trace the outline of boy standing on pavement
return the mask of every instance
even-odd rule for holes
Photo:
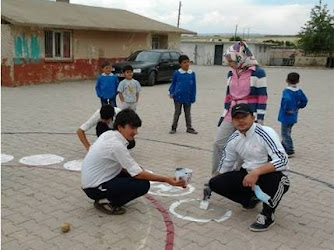
[[[279,112],[278,119],[281,123],[281,131],[282,143],[289,157],[292,157],[294,154],[294,150],[293,143],[291,135],[293,125],[298,122],[297,121],[299,109],[306,107],[308,101],[307,98],[301,89],[298,88],[297,85],[299,82],[299,73],[292,72],[288,74],[286,81],[288,85],[284,90],[282,95],[281,104]]]
[[[102,67],[102,71],[103,73],[98,77],[97,82],[95,88],[97,96],[101,99],[101,106],[108,105],[113,106],[111,107],[116,107],[116,99],[118,83],[118,77],[113,74],[112,73],[111,63],[108,61],[104,61],[101,66]]]
[[[195,102],[196,96],[196,77],[194,72],[189,69],[190,64],[189,57],[185,55],[181,55],[179,58],[180,67],[181,68],[174,72],[171,85],[169,89],[170,95],[169,93],[170,98],[174,98],[174,107],[175,105],[174,117],[172,127],[169,133],[171,134],[175,134],[177,128],[179,117],[181,113],[182,105],[184,110],[187,130],[185,131],[188,133],[195,134],[199,133],[192,127],[191,120],[191,104]]]
[[[135,111],[136,111],[137,104],[139,99],[139,93],[141,90],[141,86],[139,82],[137,80],[133,79],[133,67],[130,65],[126,65],[123,69],[123,74],[124,72],[125,79],[120,82],[117,90],[119,94],[119,96],[121,103],[121,107],[122,109],[129,108]]]
[[[254,208],[259,201],[256,197],[254,191],[255,185],[258,185],[266,194],[270,196],[270,201],[268,204],[264,203],[262,211],[257,217],[256,221],[248,227],[252,231],[264,231],[269,229],[275,222],[274,213],[283,195],[289,188],[290,183],[286,173],[288,169],[288,158],[279,140],[279,136],[272,128],[264,126],[254,122],[255,118],[253,114],[252,110],[248,104],[241,103],[234,106],[231,113],[232,117],[232,122],[237,130],[228,139],[223,149],[222,156],[218,169],[220,174],[212,178],[209,183],[209,186],[212,191],[221,195],[240,204],[246,209]],[[244,161],[240,169],[235,169],[234,166],[239,157]]]
[[[125,209],[121,207],[130,201],[147,193],[150,187],[149,181],[167,182],[169,184],[175,186],[181,186],[185,187],[186,183],[182,180],[177,181],[175,177],[168,177],[150,173],[141,168],[131,156],[127,148],[128,141],[132,141],[137,133],[137,129],[141,126],[141,120],[137,114],[131,109],[124,109],[116,117],[114,124],[114,130],[104,132],[90,148],[83,161],[81,173],[81,179],[82,187],[87,196],[95,201],[94,207],[108,214],[116,215],[125,214]],[[106,198],[110,202],[101,204],[101,200]]]

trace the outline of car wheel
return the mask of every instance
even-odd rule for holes
[[[149,86],[153,86],[155,84],[156,80],[156,74],[153,70],[152,73],[151,71],[148,77],[147,85]]]

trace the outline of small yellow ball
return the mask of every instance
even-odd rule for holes
[[[66,233],[70,231],[71,227],[70,223],[63,223],[61,226],[61,231],[64,233]]]

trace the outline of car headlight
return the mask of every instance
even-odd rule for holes
[[[143,71],[140,69],[133,69],[133,73],[141,73]]]

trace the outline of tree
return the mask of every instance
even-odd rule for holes
[[[327,5],[322,5],[322,1],[320,0],[318,5],[315,6],[311,11],[310,16],[310,20],[306,22],[300,33],[297,35],[301,38],[298,42],[299,47],[306,52],[329,52],[331,58],[334,50],[334,16],[330,14],[330,10],[327,9]]]
[[[242,41],[243,39],[239,36],[234,36],[230,38],[229,37],[229,41]]]

